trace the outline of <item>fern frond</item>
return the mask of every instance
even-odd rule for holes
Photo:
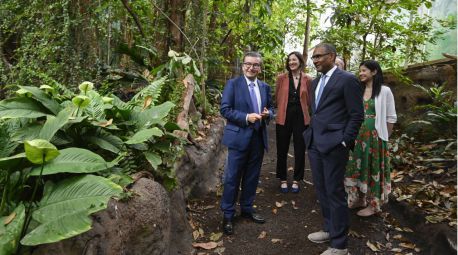
[[[13,121],[9,123],[6,122],[0,123],[0,158],[7,157],[11,155],[19,144],[18,142],[13,141],[12,136],[13,131],[15,126],[17,123]]]
[[[149,96],[152,98],[151,105],[155,105],[161,94],[161,91],[168,77],[164,76],[152,82],[135,95],[131,100],[135,105],[139,105],[143,104],[143,100],[147,97]]]

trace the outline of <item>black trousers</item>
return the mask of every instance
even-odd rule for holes
[[[302,111],[299,104],[292,106],[288,106],[286,116],[285,125],[276,124],[276,134],[277,156],[277,160],[276,177],[283,181],[287,180],[287,158],[291,137],[293,134],[294,156],[295,161],[294,170],[294,180],[299,181],[304,178],[305,158],[305,144],[302,135],[306,128]]]

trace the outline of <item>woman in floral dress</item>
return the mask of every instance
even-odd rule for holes
[[[391,171],[388,147],[388,138],[392,131],[393,126],[397,119],[395,108],[394,97],[389,87],[383,85],[383,74],[380,65],[375,60],[368,60],[360,63],[359,76],[364,88],[364,99],[365,119],[360,129],[353,152],[351,153],[347,167],[345,182],[346,190],[348,194],[348,203],[350,208],[366,207],[356,213],[357,215],[365,217],[369,216],[381,211],[380,206],[388,201],[388,195],[391,191],[391,184],[390,175]]]

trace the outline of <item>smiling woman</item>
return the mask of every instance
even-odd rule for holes
[[[291,52],[286,59],[286,68],[287,72],[282,74],[277,77],[276,86],[276,98],[277,108],[276,127],[277,163],[276,176],[280,181],[280,192],[285,193],[289,192],[287,181],[287,157],[291,136],[293,136],[294,152],[295,163],[294,166],[294,175],[291,190],[294,194],[300,191],[299,182],[304,178],[305,156],[305,146],[301,135],[309,124],[310,119],[308,107],[309,103],[309,93],[311,81],[311,77],[303,72],[305,65],[302,55],[298,52]]]

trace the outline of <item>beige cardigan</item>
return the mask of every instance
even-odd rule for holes
[[[397,119],[395,108],[395,103],[393,95],[389,87],[382,85],[380,93],[375,99],[375,110],[376,114],[375,119],[375,127],[380,138],[385,141],[388,141],[388,132],[387,123],[396,123]]]

